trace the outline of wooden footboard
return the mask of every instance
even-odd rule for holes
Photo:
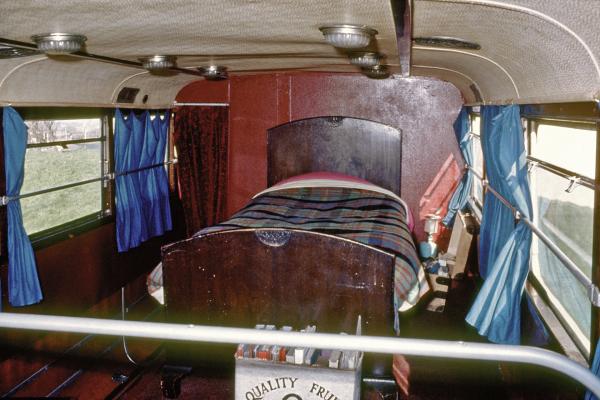
[[[393,279],[394,257],[380,250],[346,239],[313,232],[278,229],[243,229],[213,233],[188,239],[163,248],[163,270],[168,322],[244,327],[253,327],[258,324],[290,325],[297,329],[314,323],[320,332],[354,332],[358,315],[362,316],[364,335],[393,335]],[[219,350],[204,348],[194,353],[187,344],[179,351],[171,350],[170,362],[174,362],[172,355],[178,353],[174,358],[185,358],[187,363],[227,363],[233,359],[234,347],[226,346]],[[386,374],[391,368],[391,360],[386,367],[370,358],[365,359],[364,371],[377,370],[374,375]]]

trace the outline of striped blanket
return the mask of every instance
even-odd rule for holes
[[[195,236],[213,232],[243,228],[285,228],[306,230],[339,236],[382,249],[395,255],[394,287],[395,291],[394,302],[396,310],[410,308],[428,288],[410,231],[407,225],[407,210],[403,204],[384,194],[362,189],[333,187],[300,187],[263,192],[230,219],[220,224],[201,230]]]
[[[340,187],[275,187],[259,194],[246,206],[225,222],[203,229],[194,235],[197,236],[213,232],[243,228],[284,228],[308,230],[347,238],[368,245],[379,248],[396,256],[394,275],[394,302],[396,314],[395,328],[398,329],[397,311],[402,311],[412,307],[429,288],[420,263],[407,221],[409,213],[405,205],[401,200],[383,192],[341,185]],[[162,268],[156,268],[148,279],[150,291],[157,290],[162,287]]]

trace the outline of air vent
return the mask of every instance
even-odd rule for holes
[[[457,49],[480,50],[481,46],[477,43],[458,38],[441,36],[434,36],[432,37],[419,37],[413,39],[413,43],[417,45],[433,47],[439,47]]]
[[[117,103],[134,103],[136,97],[140,90],[139,88],[124,87],[120,91],[117,98]]]
[[[6,59],[24,57],[40,54],[40,52],[36,50],[21,48],[8,46],[4,45],[0,45],[0,59]]]

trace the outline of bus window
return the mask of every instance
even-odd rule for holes
[[[480,134],[480,126],[481,120],[479,115],[475,114],[471,114],[471,132],[473,155],[473,167],[480,176],[484,177],[484,165]],[[480,180],[474,177],[472,191],[471,195],[481,209],[483,205],[483,186]]]
[[[534,212],[534,223],[591,279],[594,205],[594,196],[593,183],[595,175],[596,130],[594,125],[556,123],[552,122],[536,121],[530,139],[532,157],[537,167],[530,169],[531,190]],[[591,329],[591,305],[585,289],[547,247],[533,234],[532,253],[532,273],[546,291],[554,309],[578,344],[589,351],[589,344]]]
[[[21,195],[26,195],[21,200],[24,226],[29,235],[42,236],[59,227],[63,227],[76,221],[94,220],[102,217],[103,201],[103,182],[99,180],[105,173],[104,151],[105,137],[102,118],[87,119],[25,120],[28,130],[28,142],[25,160],[25,175]],[[95,182],[84,183],[92,179],[99,179]],[[71,187],[58,189],[66,184]],[[35,194],[30,197],[26,194]]]

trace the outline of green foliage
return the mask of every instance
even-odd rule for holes
[[[85,146],[70,146],[69,151],[59,151],[59,147],[39,148],[27,149],[25,167],[25,178],[21,193],[27,193],[99,177],[101,173],[101,165],[99,145],[94,144]],[[95,182],[84,185],[26,198],[21,200],[25,229],[29,235],[101,211],[101,182]]]

